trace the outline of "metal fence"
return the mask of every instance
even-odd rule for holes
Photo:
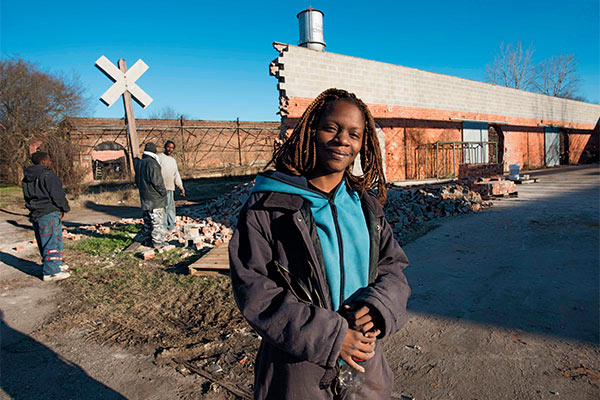
[[[492,164],[498,162],[498,154],[497,143],[484,141],[479,142],[447,141],[420,145],[415,148],[415,167],[413,179],[421,179],[434,178],[439,179],[454,178],[458,176],[459,168],[461,164]]]
[[[180,166],[181,173],[188,177],[215,176],[242,173],[259,169],[265,166],[271,158],[276,141],[280,133],[280,127],[242,125],[234,121],[228,126],[187,126],[183,125],[165,126],[138,125],[137,129],[140,146],[148,142],[154,142],[160,150],[165,141],[172,140],[176,145],[176,151],[174,155]],[[71,128],[71,136],[81,146],[82,154],[91,155],[98,150],[100,144],[107,142],[117,142],[123,149],[126,160],[130,157],[127,145],[127,129],[122,126],[80,126]],[[127,176],[129,162],[123,160],[122,174]],[[93,163],[94,175],[107,176],[95,170],[99,163]],[[102,165],[110,165],[114,169],[114,164],[104,163]]]

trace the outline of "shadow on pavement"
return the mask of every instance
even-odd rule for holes
[[[530,198],[520,198],[507,207],[496,207],[478,214],[461,216],[447,222],[431,233],[404,247],[412,264],[405,271],[413,292],[408,304],[408,311],[480,324],[493,325],[598,345],[600,328],[598,283],[600,279],[600,270],[598,217],[600,213],[600,187],[585,169],[575,177],[588,176],[582,185],[553,196],[562,184],[559,180],[548,189],[531,187]],[[568,174],[560,179],[572,179]]]
[[[28,213],[19,213],[6,210],[2,208],[0,208],[0,212],[12,215],[18,216],[22,216],[27,217],[28,215]]]
[[[12,267],[22,272],[37,278],[41,279],[42,273],[42,269],[41,265],[34,262],[16,257],[8,253],[2,252],[0,250],[0,262]]]
[[[91,201],[87,201],[85,204],[85,208],[120,218],[141,218],[142,214],[140,207],[124,206],[119,206],[103,205],[97,204]]]
[[[33,230],[33,228],[31,224],[21,224],[18,222],[14,220],[7,220],[6,222],[11,225],[15,226],[15,227],[29,230]]]
[[[0,310],[0,336],[2,340],[0,370],[1,381],[0,386],[9,397],[15,400],[44,399],[125,399],[124,396],[89,376],[81,367],[64,359],[43,344],[24,334],[12,328],[5,323],[2,312]]]

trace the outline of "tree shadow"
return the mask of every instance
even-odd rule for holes
[[[3,314],[0,310],[0,336],[2,340],[0,370],[0,386],[13,400],[46,399],[75,399],[79,398],[92,399],[126,399],[123,395],[91,377],[79,366],[63,358],[43,344],[7,325],[3,318]]]
[[[41,279],[42,275],[42,269],[41,265],[34,262],[16,257],[8,253],[0,251],[0,262],[1,262],[31,276]]]

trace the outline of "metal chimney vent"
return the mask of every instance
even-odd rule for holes
[[[324,51],[326,45],[323,38],[323,19],[324,13],[318,10],[310,8],[304,10],[297,14],[297,18],[299,19],[299,33],[300,35],[299,46],[301,46],[320,51]]]

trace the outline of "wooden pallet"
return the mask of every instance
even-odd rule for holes
[[[209,251],[195,262],[188,266],[190,275],[205,275],[211,272],[220,272],[229,271],[228,243],[223,243],[218,245]]]
[[[122,251],[125,253],[132,253],[136,251],[141,246],[143,239],[143,235],[140,231],[133,239],[133,242],[127,247]]]

